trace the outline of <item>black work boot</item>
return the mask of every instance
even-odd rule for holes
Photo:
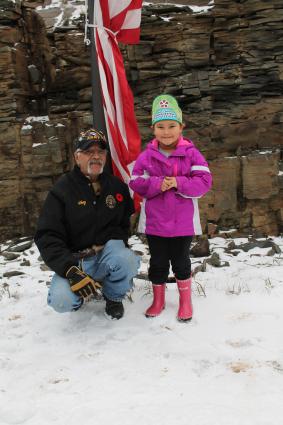
[[[123,305],[121,301],[116,301],[110,300],[104,296],[106,303],[105,311],[106,315],[110,317],[113,320],[118,320],[122,318],[124,314],[124,309]]]

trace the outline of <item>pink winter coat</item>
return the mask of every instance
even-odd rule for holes
[[[158,150],[158,141],[155,139],[150,142],[144,152],[140,154],[135,164],[129,184],[130,188],[144,198],[141,213],[139,228],[141,233],[166,237],[171,237],[197,235],[202,233],[200,222],[198,204],[198,198],[202,197],[211,188],[212,182],[212,177],[207,163],[202,155],[196,148],[192,142],[181,137],[174,152],[172,152],[168,158]],[[161,185],[165,176],[175,176],[177,181],[177,189],[173,188],[164,192],[161,191]]]

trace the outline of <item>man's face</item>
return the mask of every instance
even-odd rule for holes
[[[103,169],[106,162],[107,154],[107,150],[101,148],[95,144],[94,144],[84,151],[77,150],[74,155],[76,162],[80,169],[82,173],[90,177],[90,179],[94,179],[103,172]]]

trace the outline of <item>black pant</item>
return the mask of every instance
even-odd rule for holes
[[[192,242],[192,236],[172,237],[163,237],[151,235],[147,235],[150,254],[149,280],[154,284],[163,284],[167,282],[171,261],[172,269],[176,278],[176,279],[183,280],[188,279],[191,274],[191,263],[189,255],[191,242]]]

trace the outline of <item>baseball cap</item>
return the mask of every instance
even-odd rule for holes
[[[98,148],[104,149],[108,149],[108,145],[106,137],[102,131],[94,129],[95,128],[90,128],[90,129],[82,131],[80,133],[77,139],[75,140],[74,147],[75,150],[84,151],[88,149],[94,144],[95,144],[100,147]]]

